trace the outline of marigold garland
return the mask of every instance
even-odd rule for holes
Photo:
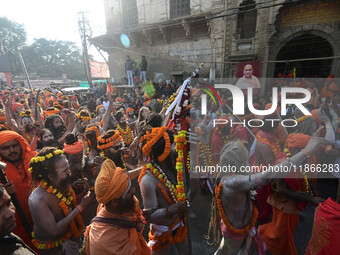
[[[110,147],[114,146],[114,144],[119,142],[123,138],[120,135],[119,131],[116,130],[114,135],[108,138],[104,139],[103,136],[104,135],[99,136],[97,139],[100,144],[97,145],[97,148],[101,150],[103,150]]]
[[[59,240],[53,241],[42,242],[34,238],[34,233],[32,233],[32,238],[33,236],[32,242],[38,249],[43,250],[51,249],[60,246],[63,242],[67,240],[72,236],[75,238],[79,238],[82,233],[85,226],[80,213],[70,223],[69,228],[70,226],[70,230],[61,238]],[[69,215],[70,211],[68,206],[72,203],[72,208],[75,209],[77,205],[76,202],[76,197],[73,189],[69,185],[69,194],[68,192],[69,197],[67,198],[61,193],[51,185],[49,187],[46,181],[42,180],[40,182],[40,186],[44,189],[49,193],[54,194],[61,200],[59,204],[65,216]]]
[[[117,127],[122,138],[123,138],[125,145],[129,146],[132,143],[133,139],[133,135],[132,130],[131,130],[129,125],[126,122],[126,128],[125,130],[121,127],[119,123],[117,123]]]
[[[181,226],[176,229],[176,234],[173,236],[170,235],[170,232],[173,228],[179,221],[181,219],[177,219],[169,228],[168,232],[164,232],[159,236],[155,236],[150,230],[148,239],[158,241],[150,248],[154,251],[156,251],[167,248],[170,245],[178,242],[182,242],[185,240],[187,233],[187,228],[185,218],[184,221],[184,226]],[[143,176],[147,174],[147,169],[162,183],[158,183],[157,185],[161,192],[164,197],[169,204],[174,204],[174,197],[172,200],[165,190],[162,185],[163,184],[167,189],[170,194],[175,191],[177,195],[179,194],[174,185],[170,181],[166,181],[165,177],[150,163],[143,167],[138,179],[139,185]],[[177,196],[177,199],[179,202],[179,196]]]
[[[20,114],[21,117],[32,117],[32,116],[31,112],[27,112],[26,114],[26,111],[21,111]]]
[[[222,202],[220,198],[222,190],[222,183],[219,183],[219,185],[215,187],[215,196],[219,213],[224,224],[228,230],[234,234],[239,235],[243,235],[248,233],[252,227],[254,227],[256,223],[258,216],[258,210],[254,202],[252,202],[253,206],[253,211],[251,220],[249,224],[243,228],[241,229],[237,229],[232,226],[228,220],[225,214],[223,207]]]
[[[77,119],[83,121],[83,122],[90,121],[91,120],[91,116],[85,116],[81,115],[81,112],[79,112],[76,116]]]
[[[311,116],[307,115],[305,115],[301,117],[297,119],[296,118],[297,123],[300,123],[307,119],[311,118]]]
[[[183,167],[184,149],[187,143],[186,136],[186,131],[182,130],[183,131],[179,131],[178,135],[175,136],[174,140],[176,144],[176,150],[178,154],[178,158],[176,160],[177,180],[177,184],[176,188],[177,198],[179,202],[184,202],[185,200],[185,193],[183,175]]]
[[[161,137],[163,137],[165,141],[165,146],[164,151],[162,155],[158,156],[158,161],[161,162],[165,160],[169,155],[171,151],[171,147],[170,138],[167,132],[166,133],[167,127],[163,126],[159,128],[152,128],[151,132],[147,132],[147,134],[142,137],[141,138],[140,142],[142,142],[145,140],[147,141],[145,145],[142,148],[142,150],[145,155],[145,156],[149,156],[151,152],[153,147]]]

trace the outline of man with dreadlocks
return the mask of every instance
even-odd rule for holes
[[[254,191],[260,186],[264,186],[276,178],[279,178],[287,174],[279,171],[266,171],[261,173],[251,174],[250,167],[248,172],[241,170],[249,166],[248,159],[249,155],[248,151],[242,142],[235,140],[226,145],[221,152],[220,165],[225,166],[235,167],[237,174],[226,174],[218,177],[215,189],[215,196],[212,203],[212,214],[209,229],[209,234],[213,226],[214,234],[214,243],[219,243],[219,235],[218,226],[221,225],[221,231],[223,236],[219,248],[214,255],[227,254],[252,254],[253,244],[257,247],[257,252],[261,255],[265,254],[265,246],[255,227],[258,215],[258,211],[253,199]],[[300,165],[307,157],[307,153],[300,152],[277,165],[277,169],[285,167],[291,171],[295,166]],[[308,154],[313,154],[321,147],[325,145],[325,139],[319,137],[321,129],[319,129],[310,140],[305,148]]]
[[[45,128],[48,128],[52,133],[56,142],[58,142],[61,146],[64,142],[65,138],[68,133],[72,132],[75,124],[74,121],[73,115],[70,111],[66,111],[66,115],[69,120],[69,124],[66,128],[66,126],[63,120],[59,114],[51,115],[46,118],[45,123]]]
[[[183,167],[181,172],[175,161],[181,162],[180,157],[176,160],[171,153],[171,145],[173,141],[173,134],[164,126],[161,127],[145,129],[139,136],[142,144],[142,151],[145,156],[150,158],[149,163],[143,168],[139,178],[140,187],[143,199],[144,208],[143,212],[147,221],[151,223],[149,235],[150,240],[148,244],[154,254],[169,254],[171,249],[171,245],[175,245],[179,254],[188,254],[187,225],[184,217],[184,213],[189,206],[189,202],[185,199],[185,195],[183,185]]]
[[[78,255],[79,244],[79,238],[84,229],[84,223],[80,214],[85,209],[92,199],[90,192],[84,197],[78,206],[74,192],[70,185],[71,181],[70,177],[71,173],[68,162],[62,151],[52,147],[44,147],[36,157],[32,158],[29,171],[32,173],[32,179],[40,184],[31,194],[29,198],[29,206],[34,223],[34,238],[32,241],[37,248],[41,251],[41,254],[56,255],[54,254],[73,255]]]

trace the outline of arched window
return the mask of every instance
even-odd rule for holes
[[[252,0],[244,0],[240,5],[237,20],[237,39],[245,39],[254,38],[255,36],[256,28],[257,14],[257,10],[255,9],[256,5],[256,2]]]

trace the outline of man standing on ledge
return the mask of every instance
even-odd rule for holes
[[[129,55],[128,54],[125,64],[125,69],[127,73],[128,81],[128,85],[133,85],[133,61],[131,60]]]

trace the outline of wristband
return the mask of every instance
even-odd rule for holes
[[[304,149],[300,150],[302,151],[306,154],[307,158],[310,158],[310,154]]]
[[[76,209],[78,209],[80,213],[85,209],[80,205],[78,205],[77,204]]]

